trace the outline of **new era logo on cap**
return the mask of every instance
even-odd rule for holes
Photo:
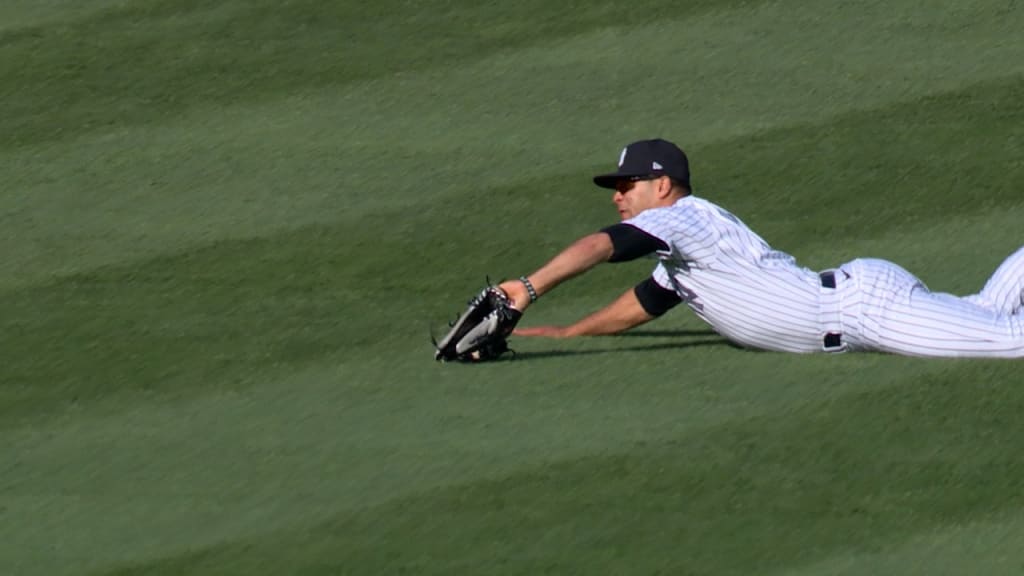
[[[673,143],[662,139],[653,139],[634,142],[626,146],[619,156],[618,171],[593,177],[596,185],[613,190],[619,180],[653,178],[666,175],[688,188],[690,187],[688,160],[684,152]]]

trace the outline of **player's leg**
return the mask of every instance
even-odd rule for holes
[[[1024,357],[1024,315],[1003,314],[965,299],[948,294],[929,292],[924,286],[913,289],[906,301],[893,303],[885,313],[876,333],[876,340],[881,351],[916,356],[1018,358]]]
[[[912,274],[892,263],[878,260],[858,260],[851,269],[862,295],[858,318],[858,339],[865,348],[895,354],[938,357],[994,357],[1013,358],[1024,357],[1024,314],[1011,315],[950,294],[931,292]]]
[[[966,297],[970,301],[1006,314],[1020,314],[1024,305],[1024,246],[1003,262],[988,281],[980,293]]]

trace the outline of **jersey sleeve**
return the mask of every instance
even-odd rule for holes
[[[673,240],[677,236],[677,232],[673,230],[673,223],[671,214],[663,209],[651,209],[621,223],[623,225],[632,227],[659,241],[660,245],[657,251],[664,254],[668,254],[674,251]]]
[[[668,278],[668,274],[663,265],[659,264],[652,275],[634,287],[634,292],[641,305],[648,314],[656,318],[682,302],[682,297],[676,292]]]
[[[608,262],[623,262],[632,260],[660,251],[668,251],[668,245],[662,240],[636,227],[626,223],[619,223],[602,229],[611,239],[613,246],[613,254]]]

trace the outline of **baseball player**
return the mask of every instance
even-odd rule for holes
[[[565,337],[618,333],[650,321],[682,302],[727,339],[745,347],[794,353],[868,351],[932,357],[1024,357],[1024,247],[1008,257],[978,294],[963,297],[931,292],[918,278],[892,262],[875,259],[858,259],[819,273],[799,266],[791,255],[774,250],[735,215],[691,192],[689,164],[685,153],[671,142],[657,139],[634,142],[623,149],[615,172],[594,177],[596,185],[614,190],[613,199],[622,221],[578,240],[535,272],[497,286],[520,313],[555,286],[604,262],[620,262],[648,256],[658,260],[652,274],[608,305],[568,326],[541,326],[517,329],[512,333],[524,336]]]

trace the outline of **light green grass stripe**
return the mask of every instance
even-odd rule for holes
[[[263,104],[194,111],[167,124],[146,125],[6,154],[11,174],[0,204],[3,221],[0,261],[3,287],[30,285],[54,273],[64,274],[225,238],[246,237],[318,222],[358,220],[359,216],[400,205],[456,198],[469,189],[506,183],[517,174],[544,176],[609,162],[620,143],[642,136],[661,133],[694,147],[796,122],[827,120],[851,109],[869,109],[994,79],[1019,75],[1024,69],[1024,46],[1011,31],[1024,27],[1024,11],[982,6],[953,12],[960,26],[949,26],[936,7],[894,12],[886,2],[824,8],[777,4],[622,30],[611,28],[492,56],[467,67],[411,73]],[[623,37],[680,38],[679,42],[623,42]]]
[[[782,570],[777,574],[788,576],[856,576],[867,574],[874,576],[963,576],[967,575],[1016,576],[1024,571],[1024,514],[1016,510],[1016,514],[1000,513],[994,517],[971,522],[955,523],[912,539],[897,547],[888,547],[881,551],[838,554],[824,561],[800,568]]]

